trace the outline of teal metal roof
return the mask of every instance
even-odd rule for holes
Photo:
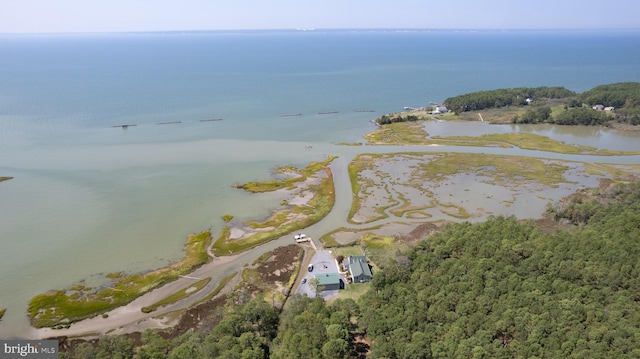
[[[318,285],[322,285],[339,284],[340,282],[340,278],[338,274],[336,273],[328,273],[324,274],[319,274],[315,275],[315,277],[318,281]]]
[[[368,264],[365,256],[349,256],[349,266],[351,273],[353,277],[358,277],[362,275],[369,276],[367,277],[372,278],[372,274],[370,268]]]

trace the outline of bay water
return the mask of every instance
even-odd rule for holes
[[[179,259],[188,234],[212,228],[215,237],[225,214],[248,219],[264,218],[275,204],[269,195],[251,195],[232,188],[233,183],[268,179],[273,165],[303,165],[337,154],[345,164],[355,153],[369,151],[367,147],[341,146],[341,142],[363,142],[362,135],[375,129],[370,121],[385,113],[442,102],[445,98],[472,91],[510,87],[561,86],[580,92],[601,84],[640,80],[640,31],[381,31],[311,31],[264,31],[35,35],[0,35],[0,176],[15,177],[0,184],[0,307],[8,310],[0,325],[0,337],[29,336],[26,305],[33,295],[81,281],[96,284],[104,273],[150,270]],[[533,131],[567,142],[614,149],[639,150],[638,135],[598,128],[578,129],[551,127],[495,126],[496,131]],[[472,130],[451,126],[443,134],[467,134]]]

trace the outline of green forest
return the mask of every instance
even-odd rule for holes
[[[534,221],[519,221],[512,217],[493,217],[482,223],[450,224],[385,263],[377,263],[382,269],[375,272],[371,289],[357,300],[347,299],[326,303],[321,299],[293,295],[282,311],[274,308],[266,298],[230,295],[226,305],[215,312],[206,324],[177,338],[166,340],[161,331],[145,331],[137,344],[129,337],[107,336],[95,344],[83,343],[76,346],[73,353],[61,353],[61,358],[280,358],[543,358],[640,358],[640,215],[640,183],[606,186],[586,196],[576,195],[571,200],[548,206],[548,215],[565,226],[563,230],[538,227]]]
[[[635,125],[640,125],[640,83],[634,82],[627,82],[599,86],[579,94],[562,87],[510,88],[475,92],[452,97],[445,100],[443,105],[458,115],[464,112],[503,108],[509,113],[508,118],[512,123],[525,124],[547,123],[561,125],[573,125],[596,126],[607,125],[613,121],[624,124]],[[402,112],[380,116],[374,121],[377,125],[382,126],[399,122],[423,121],[425,117]]]
[[[475,92],[448,98],[443,103],[448,109],[457,113],[469,111],[474,111],[492,108],[498,108],[517,105],[522,106],[528,105],[527,99],[538,99],[542,98],[549,99],[558,99],[571,97],[577,94],[563,87],[548,87],[526,88],[520,88],[500,89]]]
[[[634,82],[627,82],[596,86],[590,90],[580,94],[579,99],[586,104],[591,106],[599,104],[606,106],[611,106],[617,108],[628,108],[640,106],[640,83]]]
[[[513,123],[548,123],[562,125],[604,125],[611,121],[625,124],[640,125],[640,83],[634,82],[625,82],[598,86],[579,94],[561,87],[546,87],[502,89],[475,92],[452,97],[445,100],[444,105],[457,113],[507,107],[529,107],[524,113],[513,117]],[[563,104],[563,110],[554,116],[548,104],[550,102]],[[601,111],[605,108],[612,108],[612,111]],[[598,109],[593,109],[594,106],[602,106]]]
[[[413,122],[421,120],[422,119],[415,115],[397,116],[383,115],[375,120],[375,123],[381,126],[384,125],[399,122]]]
[[[579,100],[588,105],[592,106],[600,104],[609,107],[615,107],[615,120],[619,122],[634,125],[640,125],[640,83],[634,82],[619,83],[598,86],[579,95]]]

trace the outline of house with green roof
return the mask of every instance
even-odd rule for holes
[[[365,256],[348,256],[349,269],[353,283],[360,283],[367,282],[371,281],[372,277],[372,273]]]
[[[322,291],[329,290],[337,290],[341,289],[341,282],[339,274],[335,273],[325,273],[321,274],[314,275],[317,280],[317,288]]]

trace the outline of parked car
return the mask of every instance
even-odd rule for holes
[[[301,283],[304,284],[307,282],[307,278],[303,278]]]
[[[313,264],[310,264],[308,267],[308,271],[311,272],[312,272],[314,268]]]

